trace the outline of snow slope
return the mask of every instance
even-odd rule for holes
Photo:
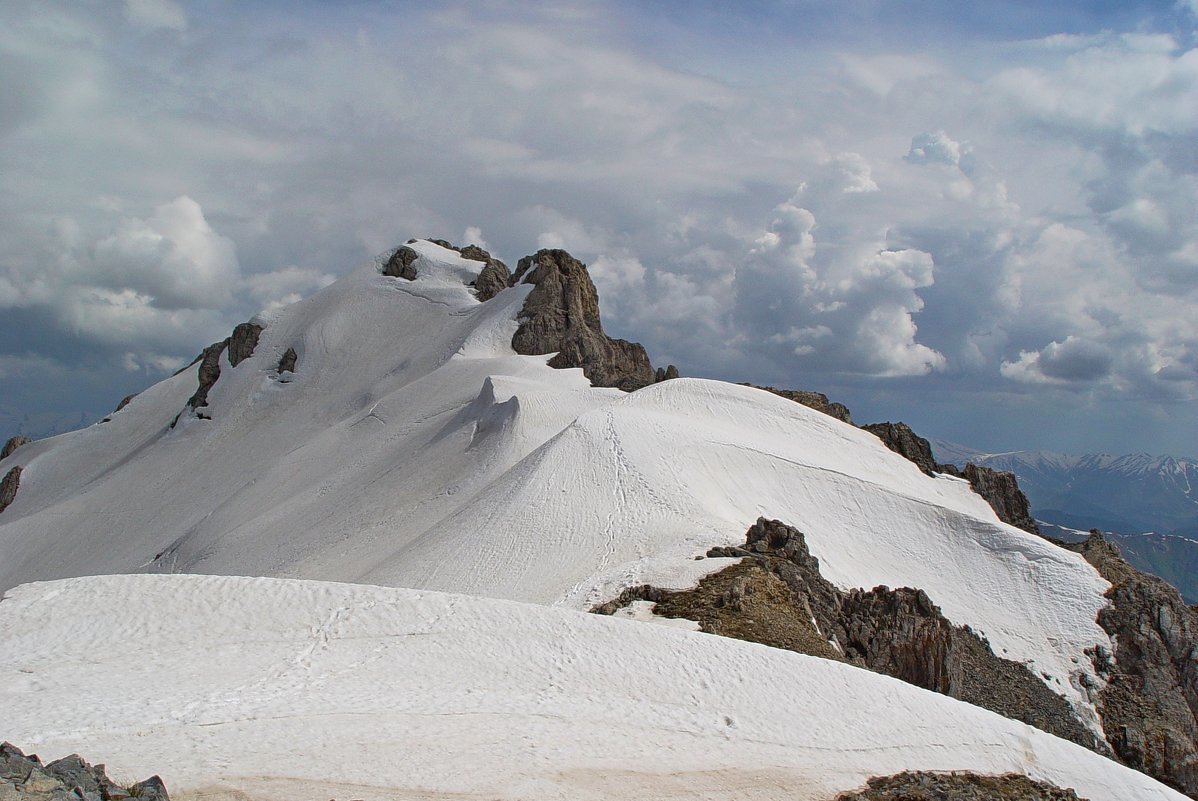
[[[766,392],[719,382],[680,379],[631,393],[591,388],[580,370],[552,370],[544,357],[517,356],[509,345],[529,286],[514,286],[481,305],[465,286],[483,266],[430,243],[418,243],[417,281],[383,277],[374,263],[269,318],[254,355],[233,369],[225,361],[202,420],[188,414],[169,428],[196,385],[196,367],[146,391],[107,423],[23,447],[1,465],[26,467],[15,503],[0,515],[0,589],[33,580],[142,571],[290,577],[411,587],[586,608],[634,583],[687,586],[726,561],[694,559],[713,545],[738,544],[759,514],[779,518],[803,530],[827,577],[843,587],[910,586],[925,589],[950,620],[986,635],[998,655],[1024,662],[1094,722],[1080,676],[1091,668],[1084,649],[1110,641],[1095,621],[1107,585],[1081,557],[998,521],[990,507],[960,479],[927,477],[868,433]],[[288,346],[300,354],[296,374],[280,377],[274,367]]]
[[[116,576],[23,585],[0,601],[0,707],[6,710],[4,736],[53,759],[77,750],[119,777],[162,773],[175,799],[571,799],[827,799],[876,775],[905,769],[1011,771],[1072,788],[1094,801],[1182,799],[1181,795],[1080,747],[969,705],[849,666],[729,639],[531,605],[411,590],[307,581],[199,576]]]

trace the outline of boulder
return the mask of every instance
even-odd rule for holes
[[[285,372],[294,372],[297,362],[298,355],[294,348],[289,347],[282,355],[277,366],[277,371],[280,375]]]
[[[409,280],[413,280],[418,276],[414,263],[419,257],[419,253],[406,245],[397,249],[383,266],[383,275]]]
[[[492,256],[487,251],[476,245],[467,245],[459,250],[463,258],[484,262],[485,266],[474,283],[475,293],[480,301],[485,302],[512,285],[512,275],[506,264]]]

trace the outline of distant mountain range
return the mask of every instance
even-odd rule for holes
[[[1015,473],[1030,502],[1033,514],[1046,534],[1068,540],[1080,539],[1091,527],[1110,533],[1130,562],[1176,584],[1190,603],[1198,602],[1198,459],[1140,454],[1121,455],[1099,454],[1069,455],[1043,451],[988,453],[947,441],[932,440],[937,460],[963,466],[967,462]]]

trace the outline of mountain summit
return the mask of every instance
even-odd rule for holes
[[[189,368],[139,394],[100,425],[12,448],[0,471],[18,476],[0,520],[0,690],[12,697],[4,738],[50,751],[74,749],[134,774],[157,773],[197,792],[215,782],[240,797],[329,797],[368,784],[371,797],[621,798],[720,797],[825,799],[901,770],[1015,772],[1098,799],[1179,797],[1174,791],[1108,758],[1133,747],[1156,756],[1159,730],[1144,732],[1130,709],[1116,734],[1104,728],[1105,688],[1119,677],[1117,642],[1141,619],[1128,611],[1113,629],[1100,623],[1113,583],[1080,555],[1002,521],[966,480],[918,466],[865,430],[769,391],[653,370],[642,346],[607,337],[586,267],[563,251],[542,250],[509,269],[484,251],[415,239],[296,304],[258,317],[206,350]],[[357,780],[344,765],[321,779],[294,739],[312,729],[339,759],[376,761]],[[1171,660],[1195,635],[1183,604],[1166,627]],[[746,635],[773,648],[584,612]],[[1186,732],[1167,740],[1169,766],[1194,764]],[[1159,675],[1190,687],[1184,658]],[[1188,790],[1192,774],[1161,768],[1156,775]],[[1161,679],[1170,700],[1189,710],[1185,694]],[[1130,672],[1122,700],[1136,704]]]

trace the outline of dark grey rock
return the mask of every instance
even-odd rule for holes
[[[9,742],[0,745],[0,801],[117,801],[133,797],[155,801],[170,801],[162,779],[156,776],[125,789],[118,785],[107,776],[103,765],[92,766],[77,755],[72,755],[43,766],[36,756],[27,756]]]
[[[1031,515],[1029,502],[1025,494],[1020,489],[1015,475],[1009,472],[999,471],[969,463],[961,475],[969,482],[975,493],[981,496],[994,510],[1000,520],[1034,534],[1041,535],[1040,530]]]
[[[253,354],[263,329],[261,325],[247,322],[237,325],[230,337],[206,347],[191,364],[199,363],[197,390],[188,401],[188,407],[194,410],[208,405],[208,394],[221,376],[220,357],[227,349],[230,366],[235,367]],[[177,423],[182,413],[171,424],[172,429]],[[209,418],[197,413],[197,417]]]
[[[253,354],[263,330],[263,326],[248,322],[237,325],[228,341],[228,357],[231,367],[235,367]]]
[[[904,423],[883,422],[863,425],[862,429],[874,434],[890,449],[916,464],[923,472],[929,475],[940,472],[934,459],[930,443],[925,439],[915,434],[909,426]]]
[[[297,362],[298,355],[294,348],[289,347],[281,357],[277,367],[277,371],[280,375],[285,372],[294,372]]]
[[[206,406],[208,394],[221,375],[220,356],[228,345],[229,340],[227,339],[211,345],[204,349],[199,360],[200,364],[198,372],[198,388],[188,402],[189,406],[194,409]]]
[[[134,393],[124,397],[118,404],[114,410],[114,414],[122,410],[136,397],[138,393]]]
[[[580,367],[593,385],[633,391],[653,383],[656,375],[641,344],[608,337],[603,331],[599,313],[598,294],[584,265],[564,250],[542,250],[519,261],[514,278],[515,283],[528,283],[534,286],[519,316],[520,325],[512,341],[513,348],[523,355],[557,354],[548,363],[555,368]]]
[[[852,425],[853,423],[849,409],[841,403],[830,401],[826,395],[816,392],[801,390],[780,389],[773,387],[744,383],[740,385],[763,390],[816,410],[842,421]]]
[[[11,468],[0,482],[0,512],[3,512],[14,501],[18,490],[23,469],[19,464]]]
[[[159,776],[155,775],[147,779],[131,786],[128,791],[130,796],[141,801],[170,801],[165,785]]]
[[[1037,535],[1041,533],[1031,514],[1029,501],[1020,488],[1014,473],[999,471],[969,463],[963,472],[951,464],[938,464],[935,460],[929,442],[916,434],[904,423],[886,423],[865,424],[862,428],[878,436],[886,446],[914,463],[926,474],[945,473],[967,479],[974,492],[987,501],[1000,520]]]
[[[413,281],[417,276],[417,271],[413,263],[419,258],[419,253],[413,249],[404,245],[395,251],[385,264],[382,271],[384,275]]]
[[[486,263],[474,284],[475,293],[480,301],[485,302],[512,285],[512,276],[508,266],[477,245],[468,245],[460,249],[460,255],[464,258]]]
[[[1109,743],[1123,762],[1189,795],[1198,799],[1198,613],[1184,602],[1179,592],[1161,579],[1132,567],[1098,531],[1092,531],[1089,540],[1064,546],[1082,554],[1112,586],[1105,595],[1111,603],[1098,614],[1098,622],[1115,642],[1115,655],[1096,648],[1091,656],[1095,668],[1107,681],[1098,693],[1098,707]]]
[[[655,372],[654,382],[659,383],[663,381],[676,379],[680,377],[679,372],[675,365],[671,364],[664,368],[657,368]]]
[[[30,443],[34,440],[26,436],[17,435],[8,439],[2,449],[0,449],[0,460],[7,458],[20,447]]]

